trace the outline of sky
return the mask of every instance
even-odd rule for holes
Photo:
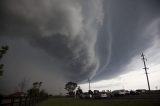
[[[160,0],[37,0],[0,0],[0,45],[9,45],[9,50],[0,62],[5,64],[4,75],[0,77],[0,92],[7,94],[20,90],[19,84],[25,80],[26,89],[30,88],[35,81],[43,81],[42,89],[44,89],[48,92],[54,94],[64,93],[64,84],[69,81],[73,81],[79,84],[84,90],[88,90],[88,84],[87,79],[90,78],[92,85],[91,84],[92,89],[134,89],[143,88],[147,89],[147,84],[143,68],[143,63],[141,59],[141,54],[143,51],[147,59],[147,65],[149,68],[148,72],[151,85],[151,89],[155,89],[156,85],[160,89],[160,80],[158,76],[160,75],[160,63],[159,56],[160,49],[159,45],[160,37]]]

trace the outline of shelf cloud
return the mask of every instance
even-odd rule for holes
[[[151,47],[155,40],[159,41],[160,18],[159,7],[160,3],[159,0],[107,0],[0,0],[0,40],[1,44],[9,44],[10,49],[3,60],[5,67],[8,71],[4,72],[3,80],[1,80],[3,88],[0,89],[5,90],[6,87],[12,87],[14,82],[13,80],[11,85],[8,81],[14,79],[17,84],[20,79],[22,79],[27,76],[32,82],[36,80],[44,80],[46,86],[50,82],[57,83],[57,88],[53,87],[56,89],[63,88],[64,83],[67,81],[83,82],[89,78],[95,81],[112,78],[117,76],[124,72],[125,68],[136,55],[141,54],[141,52]],[[16,73],[23,73],[16,77]],[[48,87],[45,88],[49,90],[52,86]]]

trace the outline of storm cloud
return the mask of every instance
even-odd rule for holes
[[[102,1],[92,0],[85,1],[83,0],[67,0],[69,1],[63,0],[42,0],[38,1],[32,0],[16,0],[6,1],[6,0],[2,2],[3,6],[2,10],[3,14],[3,19],[0,21],[2,22],[1,35],[7,35],[11,37],[19,37],[26,38],[32,46],[37,47],[45,51],[54,58],[62,65],[59,65],[73,75],[68,77],[74,77],[71,79],[83,79],[94,75],[99,65],[98,59],[96,55],[95,46],[97,38],[98,29],[102,24],[103,20]]]
[[[99,45],[100,57],[103,64],[105,60],[103,56],[109,56],[108,61],[104,67],[96,74],[95,80],[105,79],[113,78],[113,77],[121,74],[124,73],[125,68],[134,57],[141,54],[144,51],[149,48],[154,44],[155,39],[156,37],[156,41],[159,41],[159,35],[160,35],[159,31],[160,27],[159,28],[160,22],[160,12],[159,14],[160,6],[159,8],[160,2],[157,0],[140,0],[142,1],[136,0],[108,0],[103,4],[107,4],[104,7],[105,11],[106,9],[105,15],[104,22],[99,41]],[[111,38],[110,41],[111,39],[110,49],[105,49],[108,47],[103,45],[108,44],[103,39],[107,37],[102,36],[104,33]]]
[[[133,58],[135,56],[139,54],[153,45],[155,38],[159,41],[160,17],[159,8],[160,2],[156,0],[93,0],[21,0],[0,0],[0,38],[1,44],[8,44],[10,48],[9,52],[3,60],[6,65],[6,69],[9,69],[5,73],[1,82],[2,82],[3,90],[8,87],[12,87],[5,82],[15,78],[17,84],[20,78],[28,77],[31,81],[42,80],[46,83],[46,88],[52,92],[51,87],[56,89],[63,88],[64,82],[69,81],[82,82],[89,78],[95,81],[112,78],[124,73],[125,68]],[[53,86],[47,86],[52,80],[58,87]],[[24,73],[18,76],[16,73]],[[13,81],[11,85],[14,86]]]

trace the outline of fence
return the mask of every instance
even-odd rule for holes
[[[0,106],[33,106],[37,103],[43,100],[47,99],[47,97],[38,97],[34,96],[36,97],[26,96],[20,96],[16,97],[14,96],[12,97],[1,97],[0,100]]]

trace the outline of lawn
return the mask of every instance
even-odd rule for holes
[[[160,106],[160,101],[154,100],[137,100],[133,99],[135,100],[130,99],[126,100],[128,99],[111,99],[95,100],[80,99],[68,98],[51,98],[47,100],[39,103],[35,106]]]

